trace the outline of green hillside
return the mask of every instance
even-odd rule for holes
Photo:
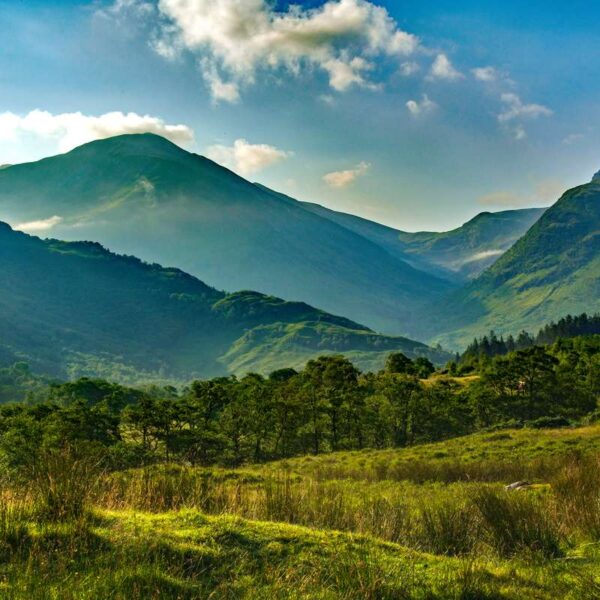
[[[345,318],[334,316],[303,303],[291,302],[249,291],[230,294],[218,291],[180,270],[147,264],[134,257],[112,254],[97,243],[44,240],[13,231],[7,224],[0,224],[0,274],[4,287],[0,300],[0,357],[5,365],[20,360],[30,363],[35,370],[57,376],[100,375],[124,381],[147,379],[186,379],[253,370],[267,373],[279,367],[300,366],[309,358],[322,354],[348,352],[360,364],[382,367],[385,354],[393,350],[400,350],[411,356],[423,354],[443,362],[448,356],[405,338],[383,336]]]
[[[463,345],[481,332],[493,329],[499,333],[517,333],[520,329],[534,330],[567,314],[590,313],[600,311],[600,181],[596,177],[592,182],[567,191],[513,247],[490,268],[468,286],[452,295],[444,308],[444,322],[440,323],[441,331],[447,331],[439,338],[454,346]]]
[[[151,134],[119,136],[86,144],[66,154],[31,163],[11,166],[0,171],[0,219],[15,225],[55,218],[51,236],[67,240],[91,239],[119,252],[181,268],[219,289],[250,289],[292,300],[303,301],[346,316],[383,332],[406,335],[416,333],[433,300],[448,291],[450,283],[414,268],[368,238],[305,209],[299,202],[277,195],[247,181],[207,159],[185,151],[165,139]]]

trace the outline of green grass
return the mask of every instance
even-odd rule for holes
[[[57,525],[29,526],[27,543],[1,565],[0,590],[6,600],[75,599],[226,598],[386,599],[405,598],[579,598],[574,582],[581,576],[578,569],[567,568],[567,564],[529,564],[488,559],[479,561],[435,556],[409,550],[397,544],[385,543],[372,538],[277,523],[262,523],[229,516],[208,517],[197,511],[185,510],[157,515],[130,511],[96,511],[89,521]],[[598,568],[598,556],[585,554],[586,571]]]
[[[83,510],[69,503],[74,487],[66,484],[74,462],[66,455],[59,455],[36,475],[64,483],[51,488],[3,483],[0,501],[0,597],[10,600],[181,599],[396,599],[590,599],[600,597],[600,462],[597,451],[600,440],[600,424],[574,429],[546,430],[509,430],[480,434],[397,451],[347,452],[229,470],[159,465],[101,475],[89,489]],[[536,485],[526,492],[505,492],[503,485],[529,474]],[[65,510],[47,512],[47,500]]]
[[[419,445],[403,449],[348,451],[316,456],[306,456],[273,463],[263,468],[266,472],[284,470],[297,474],[329,479],[336,478],[349,478],[361,480],[434,480],[445,481],[468,480],[499,481],[498,476],[521,478],[534,475],[531,470],[542,472],[552,469],[555,461],[573,452],[586,453],[600,451],[600,423],[584,427],[556,429],[510,429],[473,434],[436,443]]]

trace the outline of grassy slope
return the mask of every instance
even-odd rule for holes
[[[325,600],[491,598],[550,598],[551,590],[561,589],[568,595],[568,579],[552,586],[540,582],[534,568],[489,561],[476,566],[459,559],[437,557],[366,537],[276,523],[255,522],[232,517],[208,517],[195,510],[159,514],[119,511],[97,511],[94,524],[82,528],[49,525],[30,528],[29,552],[16,553],[2,566],[0,589],[5,600],[95,600],[99,598],[121,600],[189,600],[203,598],[269,600],[276,598],[320,599]],[[560,576],[565,569],[555,567],[555,574]]]
[[[516,429],[474,434],[435,443],[394,450],[372,450],[339,452],[326,455],[297,458],[267,465],[265,469],[275,471],[285,468],[301,475],[310,475],[321,471],[335,473],[340,477],[373,478],[377,472],[395,479],[394,470],[398,469],[398,477],[405,473],[404,466],[417,462],[444,468],[450,463],[458,463],[465,465],[480,463],[503,463],[524,464],[530,460],[560,457],[573,452],[587,453],[600,451],[600,423],[584,427],[553,429]]]
[[[549,453],[559,457],[573,450],[597,450],[600,444],[600,424],[576,429],[546,430],[516,430],[476,435],[403,450],[342,453],[235,471],[156,467],[148,472],[116,474],[121,484],[133,476],[133,487],[120,487],[121,495],[108,493],[113,502],[125,504],[119,508],[108,508],[106,498],[93,511],[92,517],[80,522],[61,524],[32,521],[6,535],[7,513],[0,521],[0,539],[9,540],[0,569],[0,591],[6,600],[90,600],[98,598],[190,600],[198,598],[251,599],[291,598],[306,599],[478,599],[585,600],[599,597],[600,555],[596,545],[574,536],[565,542],[566,560],[543,560],[525,555],[500,557],[484,545],[463,559],[424,551],[418,547],[431,541],[431,531],[423,537],[423,521],[413,521],[424,509],[440,507],[451,536],[461,532],[461,511],[466,498],[481,491],[484,484],[465,481],[450,484],[395,482],[379,466],[391,461],[439,463],[449,457],[470,463],[492,460],[516,465]],[[542,485],[537,492],[505,494],[518,507],[533,501],[549,502],[549,492]],[[274,488],[272,478],[284,470],[296,473]],[[217,494],[202,513],[197,506],[205,504],[211,489]],[[328,472],[323,467],[332,462],[347,469]],[[138,500],[155,511],[147,513],[135,507]],[[373,481],[355,482],[369,473],[377,475]],[[161,509],[165,501],[177,509]],[[229,503],[218,507],[218,497]],[[407,543],[384,541],[401,538]]]

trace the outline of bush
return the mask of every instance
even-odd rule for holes
[[[570,421],[563,417],[540,417],[534,420],[530,421],[525,424],[529,427],[537,429],[543,429],[548,428],[548,429],[568,427],[572,425]]]

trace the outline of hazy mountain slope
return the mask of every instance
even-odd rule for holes
[[[187,152],[158,136],[145,134],[121,136],[84,145],[69,153],[28,164],[15,165],[0,171],[0,218],[14,224],[55,218],[51,234],[62,239],[94,239],[120,252],[177,266],[222,289],[253,289],[295,300],[303,300],[391,333],[417,332],[432,300],[447,292],[449,283],[411,267],[373,241],[303,208],[299,203],[276,195],[243,179],[207,159]]]
[[[302,303],[285,301],[253,292],[224,294],[181,271],[144,263],[136,258],[112,254],[97,243],[44,240],[15,231],[0,223],[0,278],[4,285],[0,298],[0,357],[3,361],[26,360],[38,371],[57,376],[101,375],[127,381],[143,377],[188,379],[194,376],[210,376],[228,372],[268,371],[285,366],[301,366],[307,358],[326,353],[349,352],[363,365],[382,360],[385,352],[400,350],[411,355],[423,354],[442,361],[448,356],[407,339],[383,336],[342,317],[337,317]]]
[[[493,328],[498,332],[516,332],[521,329],[534,330],[567,314],[592,313],[600,310],[600,179],[596,176],[592,182],[567,191],[514,246],[491,267],[463,290],[456,292],[441,310],[444,318],[442,340],[456,345],[469,341],[475,335]]]
[[[493,213],[487,212],[481,213],[460,227],[447,232],[404,232],[352,215],[331,210],[317,204],[302,203],[308,210],[333,221],[376,243],[386,249],[389,253],[421,270],[459,282],[475,277],[492,264],[536,222],[546,209],[540,208],[512,210]]]
[[[474,278],[499,259],[542,215],[546,209],[542,208],[530,208],[497,212],[493,213],[487,212],[480,213],[459,228],[446,232],[424,232],[412,233],[400,232],[399,239],[405,244],[404,251],[407,259],[419,259],[419,264],[429,263],[444,269],[464,279]]]

